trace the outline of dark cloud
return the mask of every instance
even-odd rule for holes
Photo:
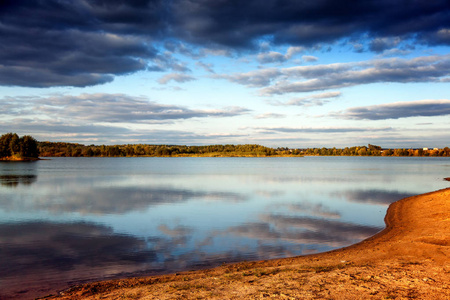
[[[66,86],[71,86],[82,87],[107,83],[113,81],[113,76],[109,75],[96,74],[92,73],[88,74],[80,74],[72,75],[58,74],[50,70],[40,69],[25,67],[17,67],[13,66],[9,67],[0,66],[0,81],[1,85],[12,86],[41,87]]]
[[[159,15],[163,5],[158,1],[66,1],[46,0],[44,1],[2,1],[0,12],[1,21],[0,36],[3,44],[8,46],[0,49],[0,84],[5,85],[12,85],[38,87],[63,86],[84,86],[100,84],[112,81],[115,75],[121,75],[147,69],[153,58],[157,58],[158,51],[153,47],[153,40],[164,26]]]
[[[0,36],[7,47],[2,47],[0,51],[0,84],[5,85],[12,85],[38,87],[65,86],[76,86],[80,87],[105,83],[112,81],[115,75],[122,75],[146,69],[148,64],[146,60],[156,58],[156,50],[139,38],[102,32],[84,32],[74,28],[65,30],[57,29],[22,28],[16,29],[5,25],[0,28]]]
[[[370,50],[375,52],[380,53],[386,50],[387,49],[391,49],[395,47],[401,42],[400,39],[388,38],[375,38],[370,42],[369,46]]]
[[[360,120],[364,119],[373,120],[396,119],[402,118],[427,116],[443,116],[450,115],[450,100],[445,99],[443,100],[424,100],[405,102],[400,102],[378,105],[371,106],[350,108],[345,111],[333,114],[336,117],[348,119],[356,119]]]
[[[433,33],[424,34],[420,34],[419,37],[419,41],[421,41],[428,44],[435,45],[449,45],[450,43],[450,30],[448,26],[446,27],[448,28],[443,28],[437,31],[431,32]]]
[[[206,54],[206,50],[197,51],[191,50],[197,46],[222,51],[250,49],[256,50],[260,41],[265,39],[276,45],[285,44],[310,47],[319,44],[330,44],[346,38],[354,40],[365,38],[374,39],[369,47],[373,51],[379,52],[397,45],[400,40],[411,39],[427,45],[450,45],[450,7],[447,0],[429,1],[416,1],[410,6],[398,1],[348,1],[344,3],[330,0],[308,2],[284,0],[264,1],[244,1],[186,0],[163,1],[159,0],[69,1],[47,0],[40,1],[8,0],[0,3],[0,38],[4,47],[0,48],[0,85],[39,87],[62,86],[84,86],[100,84],[112,81],[115,76],[146,70],[160,71],[168,69],[178,71],[186,67],[161,53],[161,46],[191,57],[199,57]],[[260,58],[264,61],[277,61],[287,58],[269,53]]]
[[[188,41],[201,44],[215,43],[232,47],[250,48],[256,40],[264,36],[271,36],[275,43],[286,43],[298,45],[313,45],[317,43],[331,43],[341,38],[366,34],[375,37],[408,37],[415,34],[421,34],[425,37],[429,33],[438,32],[449,27],[449,4],[445,1],[415,1],[413,5],[405,6],[402,2],[382,1],[346,1],[345,3],[328,0],[311,2],[290,1],[286,0],[260,2],[256,1],[235,2],[231,1],[218,2],[213,0],[200,0],[196,1],[183,0],[172,2],[172,13],[174,29],[177,36]]]

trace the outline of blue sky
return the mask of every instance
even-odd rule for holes
[[[0,8],[0,131],[31,135],[40,140],[74,142],[85,144],[124,144],[133,143],[202,145],[207,144],[236,144],[253,143],[276,147],[339,147],[374,144],[384,147],[444,147],[450,145],[450,4],[446,1],[313,1],[309,2],[281,0],[259,1],[179,0],[165,1],[160,0],[106,1],[99,0],[69,1],[44,0],[40,1],[2,1]]]

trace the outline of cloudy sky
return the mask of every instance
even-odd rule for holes
[[[135,143],[196,145],[253,143],[278,147],[339,147],[372,144],[388,147],[450,147],[450,3],[446,0],[409,1],[327,0],[305,1],[283,0],[44,0],[38,1],[6,0],[0,3],[0,133],[16,132],[20,135],[30,134],[39,140],[75,142],[86,144],[114,144]]]

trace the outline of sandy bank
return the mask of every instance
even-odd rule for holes
[[[109,281],[88,284],[76,287],[50,299],[253,299],[266,298],[291,299],[450,299],[450,188],[400,200],[389,207],[385,220],[388,227],[377,235],[353,246],[321,254],[275,260],[225,265],[214,269],[180,273],[162,276]]]

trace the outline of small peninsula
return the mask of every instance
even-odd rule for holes
[[[39,159],[38,142],[31,136],[27,135],[20,137],[15,133],[8,133],[0,136],[0,161],[34,161]]]

